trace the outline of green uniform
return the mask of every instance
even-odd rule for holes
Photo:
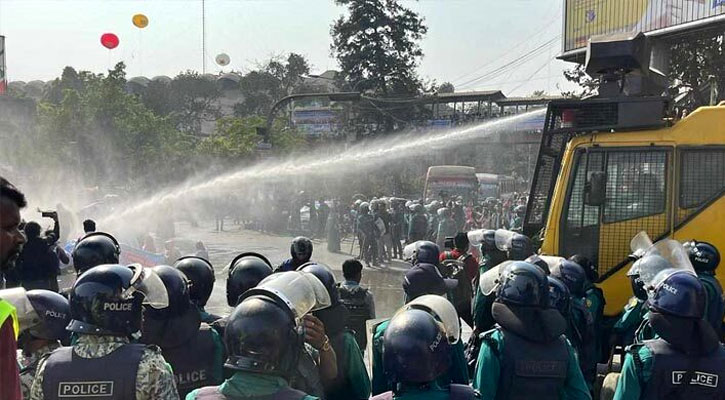
[[[19,370],[19,374],[22,394],[24,399],[30,398],[30,393],[38,363],[43,356],[60,347],[60,344],[56,342],[49,345],[43,346],[28,356],[18,357]]]
[[[174,381],[174,377],[171,368],[166,362],[161,354],[161,350],[155,347],[145,348],[138,367],[136,378],[136,400],[173,400],[180,398]],[[103,336],[80,334],[73,346],[73,353],[79,357],[88,358],[102,358],[122,346],[129,343],[128,338],[116,336]],[[43,374],[47,358],[42,358],[38,365],[35,379],[31,388],[30,400],[43,400]]]
[[[654,339],[659,337],[652,328],[648,318],[649,314],[649,311],[645,311],[645,313],[643,316],[643,321],[637,329],[635,335],[635,343],[642,343],[646,340]]]
[[[640,345],[634,345],[628,349],[628,354],[626,354],[613,400],[639,400],[642,392],[651,378],[651,374],[653,366],[653,356],[650,350],[646,346]],[[637,352],[640,361],[641,368],[638,367],[631,352]]]
[[[338,369],[343,371],[346,384],[338,390],[331,393],[326,392],[326,397],[328,400],[361,399],[368,399],[370,396],[370,380],[362,357],[362,353],[353,335],[349,332],[343,332],[342,349],[345,353],[345,365],[338,364]],[[338,360],[343,359],[338,354]]]
[[[400,395],[396,395],[392,398],[395,400],[448,400],[450,396],[449,394],[449,390],[442,388],[437,382],[432,382],[426,390],[419,387],[403,387]]]
[[[283,389],[290,387],[284,378],[278,376],[242,371],[236,371],[233,376],[223,382],[219,387],[222,394],[231,398],[240,399],[265,396],[271,396]],[[194,400],[198,397],[196,395],[199,389],[193,391],[186,396],[186,400]],[[319,398],[307,395],[303,400],[317,400]]]
[[[373,336],[372,351],[372,394],[375,395],[394,389],[389,386],[384,372],[382,354],[383,337],[390,320],[379,323]],[[440,376],[436,381],[440,387],[447,388],[450,383],[463,384],[469,384],[469,379],[466,361],[464,352],[463,343],[459,340],[456,344],[452,346],[452,362],[448,372]]]
[[[613,332],[619,339],[621,346],[627,346],[634,343],[637,330],[642,323],[647,310],[644,306],[645,302],[633,296],[625,306],[623,311],[613,328]]]
[[[474,294],[472,311],[473,315],[474,327],[480,333],[489,329],[495,324],[491,312],[491,307],[494,300],[494,296],[485,296],[478,287]],[[494,266],[491,260],[488,256],[484,256],[479,267],[479,276],[487,271]]]
[[[604,308],[606,303],[601,289],[592,284],[585,292],[585,304],[593,319],[595,338],[595,342],[596,350],[595,354],[596,360],[601,360],[602,356],[602,323]]]
[[[503,354],[503,337],[500,331],[497,330],[491,333],[491,338],[496,344],[497,348],[496,352],[492,349],[487,341],[483,341],[479,355],[473,382],[474,389],[479,390],[481,394],[481,399],[492,400],[496,399],[496,395],[498,386],[501,367],[501,362],[495,353]],[[565,385],[558,397],[561,399],[571,400],[580,399],[591,400],[590,393],[579,366],[574,349],[567,340],[567,345],[569,354],[567,375]],[[535,398],[535,394],[532,394],[532,398]]]

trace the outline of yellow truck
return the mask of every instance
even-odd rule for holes
[[[590,47],[588,70],[603,77],[599,96],[583,100],[564,100],[550,103],[525,220],[524,233],[542,238],[541,254],[568,256],[579,253],[589,257],[598,267],[601,285],[607,301],[605,314],[611,316],[620,312],[631,294],[630,284],[625,274],[628,268],[629,242],[639,231],[646,231],[654,241],[667,237],[682,241],[693,239],[711,242],[723,253],[725,246],[725,104],[698,108],[682,118],[674,114],[674,109],[667,98],[661,97],[642,78],[647,76],[644,52],[634,55],[631,50],[644,43],[644,36],[629,39],[629,48],[620,46],[628,41],[618,39],[602,42],[603,57],[597,60],[597,46]],[[625,56],[625,67],[609,68],[605,58],[614,55]],[[718,268],[718,279],[725,283],[725,265]],[[641,76],[631,77],[631,71],[640,72]],[[621,63],[624,58],[620,57],[611,63]]]

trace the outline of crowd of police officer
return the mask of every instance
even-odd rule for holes
[[[725,398],[725,391],[719,385],[725,375],[725,350],[720,342],[723,313],[722,290],[714,274],[720,255],[711,244],[694,241],[682,244],[667,239],[653,244],[644,236],[633,247],[633,265],[628,272],[634,296],[613,326],[607,327],[603,317],[604,301],[595,266],[583,256],[565,258],[535,254],[531,241],[525,235],[503,230],[485,230],[456,234],[451,251],[442,252],[436,243],[420,240],[408,245],[402,252],[411,265],[403,278],[404,304],[391,318],[376,321],[369,291],[359,285],[363,265],[354,259],[343,264],[344,282],[337,282],[330,268],[312,260],[313,247],[308,238],[296,238],[291,245],[291,258],[275,268],[264,255],[248,252],[237,255],[225,268],[227,301],[234,311],[222,317],[204,311],[215,281],[214,267],[204,257],[181,257],[171,266],[119,265],[120,246],[112,236],[98,231],[80,239],[72,254],[78,277],[67,296],[44,290],[7,289],[0,291],[0,328],[7,320],[16,325],[20,372],[25,399],[369,399],[528,399],[589,399],[595,396],[629,399]],[[3,180],[0,214],[5,218],[0,243],[3,269],[12,265],[12,255],[25,239],[17,230],[20,206],[13,186]],[[474,329],[466,344],[461,338],[462,319]],[[625,351],[619,369],[612,348]],[[479,250],[479,263],[473,263],[469,249]],[[364,349],[368,354],[370,375],[363,360]]]

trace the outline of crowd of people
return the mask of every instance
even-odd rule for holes
[[[364,262],[378,262],[389,250],[410,263],[401,283],[405,301],[390,318],[376,319],[373,292],[361,285],[364,268],[359,259],[349,259],[342,264],[343,281],[337,281],[331,268],[315,260],[312,240],[297,236],[290,245],[290,258],[275,267],[262,253],[238,253],[225,267],[227,304],[234,309],[227,315],[214,315],[205,309],[215,284],[215,267],[202,255],[177,257],[170,266],[119,265],[120,246],[113,236],[103,232],[87,232],[69,254],[77,278],[68,293],[58,293],[57,287],[16,287],[0,290],[0,399],[295,399],[525,399],[587,399],[608,394],[615,399],[720,399],[724,393],[719,384],[725,376],[725,349],[722,344],[723,296],[715,271],[721,259],[718,250],[706,242],[665,240],[634,250],[629,273],[633,298],[611,325],[602,315],[606,299],[598,285],[598,268],[581,254],[566,258],[536,254],[531,240],[521,233],[503,229],[465,230],[465,206],[455,198],[439,208],[393,200],[356,203],[356,228]],[[0,177],[0,266],[7,277],[38,231],[21,222],[20,211],[27,203],[22,191]],[[623,359],[618,375],[604,376],[598,365],[613,367],[613,349],[622,349]],[[397,237],[393,224],[378,226],[389,207],[404,222]],[[52,232],[45,232],[43,242],[52,250]],[[461,320],[473,329],[465,341]],[[57,263],[39,257],[35,262]]]

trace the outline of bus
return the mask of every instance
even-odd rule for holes
[[[476,176],[475,168],[464,166],[432,166],[428,168],[423,196],[424,199],[437,199],[462,196],[465,201],[471,200],[475,201],[478,193],[479,182]]]
[[[479,188],[478,192],[479,198],[484,199],[491,197],[498,199],[506,198],[513,194],[516,190],[516,182],[515,178],[509,176],[486,173],[477,173],[476,176],[479,183]]]

